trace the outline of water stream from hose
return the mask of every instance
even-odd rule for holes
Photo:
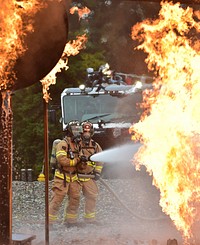
[[[141,145],[141,143],[135,143],[131,142],[133,143],[129,143],[112,148],[93,155],[91,158],[92,161],[98,161],[106,163],[112,163],[128,161],[130,162],[134,160],[134,156],[136,152],[137,152]]]

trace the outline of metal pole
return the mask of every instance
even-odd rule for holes
[[[0,112],[0,245],[10,245],[12,241],[12,120],[11,99],[11,95],[10,91],[1,91],[0,98],[1,105]]]
[[[44,150],[44,157],[45,179],[45,245],[49,245],[49,148],[48,129],[48,104],[44,99]]]

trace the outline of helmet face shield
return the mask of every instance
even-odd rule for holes
[[[83,133],[86,132],[90,133],[92,137],[94,133],[93,124],[91,122],[87,121],[85,122],[84,122],[81,124],[82,126]]]
[[[81,127],[80,122],[75,120],[76,121],[70,121],[67,126],[65,130],[67,135],[71,137],[76,137],[81,134],[82,130],[82,125]]]
[[[84,122],[80,125],[82,125],[82,138],[87,141],[91,139],[90,138],[93,136],[94,132],[93,125],[91,122],[87,121],[85,122]]]
[[[74,137],[75,137],[79,135],[83,132],[82,127],[79,125],[72,125],[71,127],[71,131]]]
[[[83,130],[83,132],[90,132],[91,131],[91,127],[90,124],[84,124],[82,128]]]

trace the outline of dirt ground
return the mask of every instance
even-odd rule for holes
[[[70,244],[77,245],[130,245],[135,244],[166,245],[168,239],[176,239],[179,245],[183,243],[181,235],[177,230],[170,218],[163,213],[159,204],[159,191],[153,186],[151,177],[145,172],[136,172],[131,179],[103,179],[106,183],[117,195],[126,207],[126,209],[109,190],[99,181],[98,184],[100,193],[97,205],[97,218],[101,225],[87,225],[83,224],[83,227],[77,227],[69,228],[65,227],[62,221],[64,210],[67,200],[63,204],[60,210],[60,222],[51,229],[50,228],[49,237],[50,245],[66,245]],[[13,232],[20,233],[32,234],[36,235],[36,239],[31,243],[34,245],[46,245],[48,240],[48,233],[45,233],[45,192],[44,183],[40,182],[24,182],[18,181],[13,183]],[[79,220],[83,223],[84,197],[81,201]]]

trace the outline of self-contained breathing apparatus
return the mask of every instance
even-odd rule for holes
[[[79,167],[84,168],[86,167],[88,161],[90,161],[90,156],[89,158],[83,154],[80,154],[85,148],[92,155],[96,153],[96,150],[97,146],[95,141],[90,138],[94,135],[94,130],[93,125],[90,121],[85,121],[81,123],[79,121],[75,120],[76,121],[70,121],[64,131],[66,136],[71,138],[72,142],[74,142],[79,150],[79,158],[80,158]],[[53,143],[50,161],[51,171],[54,176],[56,169],[59,169],[62,174],[63,171],[62,166],[59,165],[56,158],[56,148],[57,144],[61,142],[61,139],[55,139]],[[70,145],[66,138],[62,139],[65,140],[67,144],[68,148],[69,149],[65,149],[67,152],[68,157],[72,160],[74,159],[74,153],[70,147]],[[82,141],[84,146],[81,147],[79,143]],[[92,145],[90,148],[89,145],[90,141]],[[93,152],[89,151],[93,149]]]
[[[80,136],[80,131],[81,129],[79,121],[75,121],[70,121],[64,131],[65,135],[66,136],[71,138],[72,142],[73,142],[77,145],[78,145],[81,139]],[[57,139],[53,141],[52,148],[51,156],[50,161],[51,171],[54,176],[56,169],[59,169],[61,173],[62,171],[62,167],[60,166],[59,165],[56,158],[56,148],[57,144],[61,142],[61,139]],[[67,152],[68,156],[72,161],[74,158],[74,153],[70,147],[69,142],[67,142],[66,138],[62,139],[65,140],[67,144],[68,147]]]
[[[82,143],[80,149],[80,154],[79,159],[80,157],[80,162],[78,165],[78,169],[80,170],[84,170],[87,166],[88,162],[90,162],[90,165],[93,164],[95,168],[95,163],[90,160],[90,157],[94,154],[95,154],[97,149],[97,145],[95,141],[92,139],[91,138],[94,134],[94,130],[93,125],[92,123],[88,121],[85,121],[81,123],[82,130],[81,137]],[[89,157],[85,156],[84,151],[86,150],[89,154],[90,155]]]
[[[57,139],[53,141],[51,155],[50,160],[50,164],[51,172],[54,176],[56,170],[58,167],[58,165],[56,157],[56,148],[57,144],[61,141],[61,139]]]

